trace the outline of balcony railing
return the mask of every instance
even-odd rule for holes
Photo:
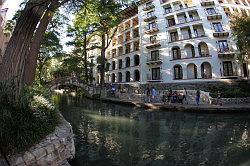
[[[234,57],[236,52],[235,51],[233,48],[227,47],[221,48],[219,47],[217,48],[218,52],[218,57],[221,58],[233,58]]]
[[[162,57],[160,55],[156,56],[152,57],[153,56],[147,57],[147,62],[145,62],[149,65],[158,65],[162,63]]]
[[[146,22],[148,22],[156,19],[157,17],[154,15],[149,15],[151,16],[147,16],[144,20]]]
[[[145,33],[147,34],[154,33],[159,31],[158,26],[158,24],[153,24],[155,25],[148,27],[150,26],[146,26],[145,29]]]
[[[213,12],[209,11],[211,12],[206,11],[208,21],[209,20],[215,20],[222,19],[222,15],[217,11],[219,10],[214,10],[216,11],[211,11]]]
[[[161,46],[160,41],[161,40],[151,40],[153,41],[149,41],[151,42],[147,45],[146,46],[147,49],[152,49],[153,48],[160,47]]]
[[[150,82],[158,82],[162,81],[162,73],[161,73],[158,75],[153,76],[152,74],[147,74],[147,81]]]
[[[213,0],[201,0],[201,6],[211,6],[215,4]]]
[[[143,11],[147,11],[155,8],[156,7],[152,4],[148,5],[145,4],[143,8]]]
[[[229,32],[224,30],[220,30],[222,31],[214,31],[213,34],[214,37],[228,37],[229,36]]]

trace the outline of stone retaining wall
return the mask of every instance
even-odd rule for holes
[[[243,104],[250,103],[250,97],[245,97],[247,98],[220,98],[219,100],[215,98],[212,98],[211,100],[211,104],[220,104],[224,105],[229,104]]]
[[[73,137],[73,131],[71,125],[62,117],[61,123],[56,128],[54,132],[50,134],[44,139],[39,143],[35,145],[25,152],[21,154],[17,154],[9,158],[9,163],[10,161],[11,166],[56,166],[65,164],[65,161],[67,164],[67,160],[73,159],[75,155],[75,149]],[[3,166],[7,165],[5,161],[0,157],[0,165]]]

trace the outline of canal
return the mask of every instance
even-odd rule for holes
[[[60,97],[60,109],[63,115],[72,125],[75,135],[76,157],[71,163],[72,166],[137,166],[195,166],[250,166],[250,114],[202,114],[175,112],[157,111],[147,110],[109,103],[104,103],[97,101],[68,97]]]

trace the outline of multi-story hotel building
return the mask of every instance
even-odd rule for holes
[[[247,63],[240,65],[237,61],[237,48],[232,38],[230,27],[230,15],[235,13],[250,14],[250,0],[152,0],[143,0],[137,2],[137,6],[127,8],[128,17],[119,25],[118,31],[106,53],[107,58],[110,65],[109,70],[106,74],[106,82],[113,83],[126,83],[137,82],[142,83],[157,82],[170,83],[202,81],[218,81],[224,79],[234,79],[240,77],[247,77],[249,73],[249,67]]]

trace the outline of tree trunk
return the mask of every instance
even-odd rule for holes
[[[35,33],[31,43],[30,49],[27,54],[27,58],[24,70],[24,80],[23,80],[26,85],[32,85],[35,79],[36,69],[37,61],[40,48],[42,42],[44,37],[44,34],[46,30],[48,25],[52,19],[52,18],[54,15],[55,10],[60,6],[58,1],[54,1],[46,11],[42,18],[38,27]]]
[[[11,38],[5,52],[3,59],[0,72],[0,80],[3,81],[8,81],[14,78],[14,82],[17,90],[14,95],[18,95],[23,84],[24,69],[27,52],[29,48],[31,41],[32,38],[37,25],[39,22],[43,14],[46,9],[46,4],[39,5],[36,3],[30,3],[28,2],[21,14],[21,15],[18,20],[15,28]]]
[[[86,83],[89,83],[88,68],[87,64],[88,66],[87,59],[87,33],[84,33],[84,61],[85,75]]]
[[[102,90],[102,88],[104,83],[105,67],[105,55],[106,45],[106,41],[105,34],[102,34],[101,39],[102,42],[101,47],[102,48],[101,51],[101,58],[100,73],[100,84]]]

